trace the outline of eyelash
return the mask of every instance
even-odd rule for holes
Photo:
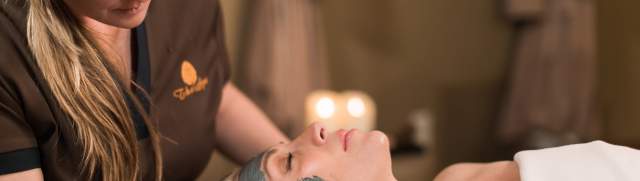
[[[287,174],[291,169],[292,162],[293,156],[294,155],[290,152],[289,152],[287,160],[287,164],[286,166]]]

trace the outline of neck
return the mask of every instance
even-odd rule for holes
[[[105,55],[107,59],[115,68],[122,80],[128,82],[130,78],[131,46],[131,30],[108,25],[93,19],[87,17],[81,18],[81,22],[87,27],[91,35],[96,41],[100,49]]]
[[[391,168],[389,168],[388,171],[382,172],[379,173],[378,177],[375,178],[379,178],[381,179],[377,179],[375,180],[384,181],[397,181],[397,179],[395,177]]]
[[[384,178],[383,181],[397,181],[397,180],[393,174],[389,174],[389,175],[385,177],[381,177]]]

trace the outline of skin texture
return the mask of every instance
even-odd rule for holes
[[[316,123],[309,127],[299,136],[292,142],[288,144],[280,144],[275,146],[266,153],[262,163],[262,170],[265,174],[266,180],[286,180],[295,181],[307,179],[315,181],[321,179],[325,181],[346,180],[391,181],[395,181],[391,167],[391,159],[389,150],[388,139],[382,132],[377,131],[367,132],[363,132],[355,130],[350,133],[345,130],[340,130],[329,134],[321,123]],[[290,152],[292,155],[290,168],[288,162]],[[346,151],[344,142],[346,137]]]
[[[121,78],[126,82],[130,81],[131,43],[131,29],[141,24],[145,17],[151,0],[63,0],[78,20],[90,31],[92,36],[96,39],[101,49],[106,55],[111,63],[116,66]],[[279,142],[289,142],[288,138],[276,128],[260,109],[256,106],[232,84],[224,85],[221,103],[218,114],[216,119],[216,134],[212,136],[218,144],[221,151],[227,156],[238,163],[244,164],[253,156]],[[0,176],[0,181],[20,179],[25,181],[36,180],[43,180],[42,172],[39,168]]]
[[[500,162],[495,162],[486,164],[470,163],[464,163],[452,165],[445,169],[440,173],[436,177],[434,181],[520,181],[519,171],[518,166],[515,162],[511,161],[502,161]]]

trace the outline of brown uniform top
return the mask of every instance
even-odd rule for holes
[[[164,165],[164,175],[166,180],[194,180],[206,165],[214,147],[214,123],[221,97],[221,90],[229,78],[229,67],[224,43],[221,12],[219,2],[215,0],[174,1],[169,0],[153,0],[145,22],[133,31],[133,80],[142,85],[151,96],[151,101],[146,105],[163,138],[161,142]],[[25,35],[26,31],[26,9],[23,0],[1,0],[0,5],[0,174],[12,173],[35,168],[42,168],[46,180],[84,180],[79,172],[80,147],[73,140],[73,130],[69,127],[64,114],[58,106],[31,55]],[[139,141],[143,148],[145,172],[150,172],[149,165],[153,163],[148,139],[138,115],[134,114]]]

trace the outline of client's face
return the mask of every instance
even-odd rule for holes
[[[387,137],[381,132],[377,131],[367,132],[342,130],[331,133],[326,132],[324,127],[320,124],[313,124],[308,128],[297,138],[289,144],[277,145],[265,153],[262,162],[262,169],[267,180],[288,180],[295,181],[307,178],[318,177],[325,181],[330,180],[394,180],[391,168],[391,161]]]
[[[149,4],[151,0],[64,0],[65,4],[69,7],[75,16],[84,21],[97,21],[112,26],[131,29],[139,25],[144,20]]]

